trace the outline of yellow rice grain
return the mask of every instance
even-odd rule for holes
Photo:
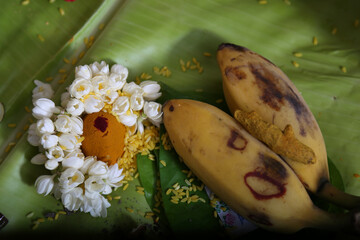
[[[170,188],[166,191],[166,195],[169,195],[172,191],[172,189]]]
[[[80,52],[80,53],[78,57],[80,59],[85,55],[85,51],[84,51]]]
[[[344,66],[340,66],[340,70],[344,73],[346,73],[347,72],[347,68]]]
[[[360,20],[359,19],[355,19],[353,24],[356,29],[359,25],[360,24]]]
[[[53,77],[48,77],[44,80],[47,82],[49,82],[53,80]]]
[[[31,111],[28,106],[25,106],[24,108],[26,112],[30,113]]]
[[[16,123],[9,123],[7,126],[10,128],[15,128],[17,126]]]
[[[331,31],[331,34],[334,35],[337,33],[338,29],[337,27],[333,27]]]
[[[68,59],[64,57],[63,60],[65,63],[69,64],[70,63],[69,59]]]
[[[5,149],[5,152],[8,153],[11,149],[12,147],[16,145],[16,143],[14,142],[10,142]]]
[[[317,37],[314,36],[312,40],[312,42],[314,46],[318,45],[318,41]]]
[[[61,16],[64,16],[65,14],[65,12],[63,8],[59,7],[58,10]]]
[[[25,6],[29,4],[30,4],[30,0],[23,0],[21,3],[21,5]]]
[[[166,166],[166,162],[164,160],[160,160],[160,162],[165,168]]]
[[[37,38],[42,42],[46,41],[45,40],[45,39],[41,34],[37,34]]]
[[[204,52],[203,55],[207,57],[211,57],[211,53],[208,52]]]
[[[301,65],[299,63],[295,61],[291,61],[292,65],[297,68]]]
[[[134,211],[132,208],[126,207],[126,210],[131,213],[135,212]]]
[[[299,58],[303,56],[304,55],[300,52],[293,52],[293,56],[298,57]]]
[[[22,130],[21,132],[20,130],[16,135],[16,139],[19,139],[23,134]]]
[[[124,185],[123,189],[124,191],[128,188],[129,184],[128,183]]]

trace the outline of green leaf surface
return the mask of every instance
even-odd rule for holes
[[[169,150],[165,150],[163,145],[161,143],[159,154],[159,164],[158,162],[163,204],[166,215],[171,229],[178,235],[197,235],[205,237],[206,236],[216,236],[220,234],[222,229],[220,227],[218,219],[213,216],[214,208],[210,206],[210,201],[205,190],[189,191],[189,196],[197,195],[206,202],[197,201],[199,202],[180,202],[176,204],[171,201],[173,193],[167,194],[168,189],[174,189],[174,185],[177,184],[181,187],[178,188],[189,187],[188,183],[184,180],[188,180],[192,177],[187,177],[187,173],[184,173],[183,170],[189,170],[184,163],[180,161],[178,156],[174,149]],[[199,186],[202,184],[197,180],[196,180],[190,184],[194,184]],[[160,133],[162,135],[165,131],[164,127],[162,126]]]
[[[156,162],[149,159],[148,155],[144,155],[138,154],[137,157],[137,164],[140,181],[141,185],[144,189],[145,196],[146,200],[149,205],[151,209],[153,209],[155,204],[155,200],[154,197],[156,193],[156,189],[157,169]]]
[[[360,96],[359,92],[360,32],[358,9],[360,2],[348,0],[311,1],[282,1],[268,0],[266,4],[261,4],[256,0],[237,1],[233,0],[171,1],[151,0],[124,1],[110,0],[103,1],[93,0],[69,2],[58,0],[51,4],[45,0],[39,0],[23,6],[20,1],[2,1],[0,12],[0,100],[5,108],[4,118],[0,123],[0,211],[9,219],[9,223],[0,233],[0,238],[22,231],[33,235],[53,231],[65,233],[110,234],[115,231],[128,232],[132,227],[149,221],[140,214],[126,212],[126,207],[145,212],[150,210],[145,198],[134,190],[141,183],[135,179],[124,193],[120,188],[115,194],[122,195],[121,204],[113,203],[106,219],[95,219],[85,213],[62,216],[56,221],[43,223],[35,230],[31,230],[31,220],[25,217],[30,212],[34,212],[34,217],[42,217],[45,212],[61,210],[61,205],[50,196],[44,197],[36,193],[33,184],[37,176],[44,173],[43,168],[30,164],[30,159],[38,151],[27,143],[25,131],[31,120],[31,114],[25,111],[25,107],[32,108],[31,98],[34,78],[44,81],[49,77],[53,77],[51,84],[56,92],[55,100],[59,100],[61,94],[74,79],[74,66],[104,60],[111,64],[116,62],[128,66],[130,73],[128,81],[132,81],[143,72],[149,73],[153,79],[160,82],[164,92],[161,103],[172,97],[198,99],[227,110],[223,97],[221,77],[215,58],[217,46],[222,42],[230,42],[247,47],[269,59],[283,70],[299,89],[315,116],[323,133],[329,156],[341,175],[346,192],[360,196],[360,148]],[[191,62],[194,56],[204,69],[200,74],[196,69],[183,71],[179,63],[180,59]],[[154,66],[160,67],[167,66],[171,73],[170,77],[158,75],[152,70]],[[92,35],[94,39],[92,46],[84,45],[84,38],[89,40]],[[294,57],[293,52],[301,52],[303,57]],[[60,7],[66,12],[62,17],[59,12]],[[318,39],[318,45],[313,45],[313,37]],[[65,68],[67,76],[58,71]],[[69,59],[71,63],[65,63],[64,58]],[[206,51],[212,56],[203,56]],[[73,58],[78,61],[72,65]],[[14,123],[17,127],[8,127]]]

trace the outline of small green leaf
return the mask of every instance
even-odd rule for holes
[[[137,157],[137,166],[139,174],[140,182],[144,190],[146,200],[148,203],[151,209],[154,208],[155,202],[154,198],[156,191],[156,185],[157,173],[156,162],[149,159],[148,155],[144,155],[138,154]]]

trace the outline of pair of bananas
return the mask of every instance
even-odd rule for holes
[[[244,47],[226,43],[219,45],[217,57],[223,80],[223,88],[227,104],[234,118],[214,106],[198,101],[182,99],[169,100],[163,107],[165,128],[177,153],[181,156],[188,167],[215,193],[232,208],[250,221],[267,230],[292,233],[306,227],[360,231],[360,214],[353,210],[343,214],[331,214],[315,206],[309,196],[308,191],[348,209],[360,207],[360,197],[344,193],[330,184],[326,149],[321,131],[313,115],[299,92],[294,85],[282,71],[270,61]]]

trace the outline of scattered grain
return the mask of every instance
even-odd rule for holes
[[[291,61],[292,65],[297,68],[301,65],[299,63],[295,61]]]
[[[61,16],[64,16],[65,14],[65,12],[63,8],[59,7],[58,10]]]
[[[298,57],[299,58],[303,56],[304,55],[300,52],[293,52],[293,56]]]
[[[337,27],[333,27],[331,31],[331,34],[334,35],[337,33],[338,29]]]
[[[204,52],[203,55],[207,57],[211,57],[212,56],[211,53],[207,52]]]
[[[165,168],[166,166],[166,162],[164,160],[160,160],[160,162]]]
[[[318,40],[317,37],[314,36],[312,40],[312,44],[315,46],[319,45],[318,44]]]
[[[46,41],[45,40],[45,39],[41,34],[37,34],[37,38],[42,42]]]
[[[30,0],[23,0],[21,3],[21,5],[25,6],[29,4],[30,4]]]
[[[53,79],[53,77],[48,77],[44,80],[47,82],[51,82]]]
[[[15,123],[9,123],[7,126],[10,128],[14,128],[18,125]]]
[[[344,66],[340,66],[340,69],[343,73],[347,73],[347,68]]]

